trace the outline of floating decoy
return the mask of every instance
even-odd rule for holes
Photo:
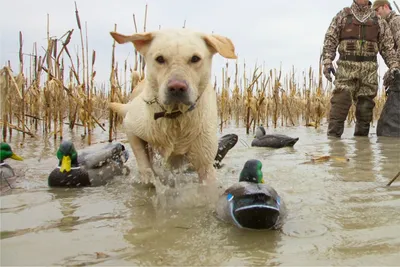
[[[57,157],[59,161],[58,166],[49,174],[48,181],[48,185],[51,187],[74,187],[97,186],[105,185],[116,176],[126,174],[130,172],[129,168],[124,163],[128,160],[129,155],[123,144],[119,143],[110,143],[99,149],[91,149],[83,150],[78,154],[72,142],[68,140],[61,143],[57,152]]]
[[[292,147],[296,144],[299,139],[300,138],[293,138],[286,135],[278,134],[266,134],[265,128],[262,126],[258,126],[256,130],[256,135],[251,144],[252,147],[266,147],[277,148],[288,147]]]
[[[5,160],[10,158],[15,160],[22,161],[23,159],[19,156],[13,152],[9,144],[5,142],[1,142],[0,147],[0,170],[1,188],[1,192],[8,190],[7,188],[11,189],[12,187],[12,183],[15,182],[16,178],[17,178],[14,171],[12,167],[5,162],[4,163]]]
[[[239,182],[229,187],[220,197],[217,203],[216,209],[217,217],[225,222],[229,222],[240,228],[249,229],[277,229],[281,227],[283,220],[286,215],[286,208],[281,198],[274,188],[264,183],[262,168],[262,164],[259,160],[251,159],[246,162],[240,174]]]

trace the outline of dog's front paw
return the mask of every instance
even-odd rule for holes
[[[140,179],[143,184],[155,184],[155,175],[154,171],[150,168],[146,168],[139,171],[140,175]]]
[[[216,180],[216,171],[213,165],[209,165],[209,166],[204,168],[200,168],[198,171],[199,178],[199,182],[205,184],[214,183]]]

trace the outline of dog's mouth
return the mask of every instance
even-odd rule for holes
[[[194,101],[190,100],[187,98],[181,100],[177,100],[167,96],[163,102],[163,104],[167,110],[169,108],[175,109],[179,109],[183,106],[185,106],[188,108],[194,104]]]
[[[185,113],[191,111],[196,108],[196,103],[195,103],[190,106],[183,104],[179,104],[164,106],[162,106],[160,107],[164,110],[160,112],[156,112],[154,115],[154,119],[156,120],[163,117],[172,119],[176,118]]]
[[[162,111],[154,113],[154,119],[158,119],[163,117],[172,119],[178,117],[183,114],[195,109],[200,96],[196,93],[197,91],[192,89],[186,81],[173,79],[168,81],[168,83],[161,87],[155,101],[160,107]]]
[[[183,105],[189,107],[193,105],[195,101],[195,91],[185,79],[170,78],[163,88],[162,93],[163,95],[162,100],[162,104],[166,106],[170,106],[170,109],[177,109],[181,110]]]
[[[187,103],[180,103],[168,104],[164,104],[164,106],[166,113],[170,113],[179,111],[182,113],[184,113],[188,111],[194,104],[195,103],[189,102]]]

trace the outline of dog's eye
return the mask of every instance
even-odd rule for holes
[[[161,64],[165,63],[165,61],[163,57],[164,56],[158,56],[156,59],[157,62]]]
[[[200,57],[199,57],[195,55],[193,57],[192,55],[191,62],[194,63],[195,63],[201,60]]]

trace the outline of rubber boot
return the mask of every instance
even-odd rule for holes
[[[343,89],[339,91],[334,91],[334,92],[330,101],[331,103],[331,107],[329,115],[328,131],[327,134],[328,136],[339,137],[343,134],[344,128],[344,123],[347,117],[350,108],[352,103],[352,99],[350,94],[348,90]]]
[[[373,101],[373,97],[365,96],[359,96],[357,100],[356,107],[356,123],[355,127],[354,136],[368,136],[370,128],[370,124],[373,118],[373,109],[375,105],[375,102]]]

